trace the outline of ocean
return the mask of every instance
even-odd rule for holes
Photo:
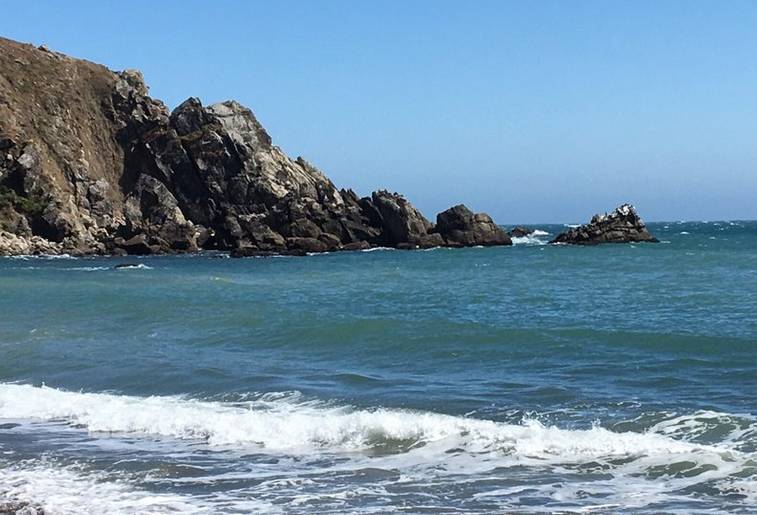
[[[757,513],[757,221],[651,223],[648,228],[662,243],[576,247],[545,244],[563,225],[538,226],[543,231],[510,247],[400,251],[386,249],[295,257],[230,259],[221,254],[134,258],[0,258],[0,500],[28,500],[52,514],[175,513]]]

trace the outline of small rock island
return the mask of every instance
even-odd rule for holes
[[[657,238],[653,237],[648,231],[645,224],[641,219],[632,205],[628,204],[623,204],[610,213],[600,214],[595,215],[588,224],[573,228],[556,236],[552,243],[560,244],[593,245],[604,243],[658,242]]]

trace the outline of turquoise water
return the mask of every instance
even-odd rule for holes
[[[338,253],[296,258],[228,259],[218,255],[171,257],[66,259],[0,258],[0,497],[35,499],[53,513],[323,513],[642,512],[757,511],[757,221],[649,224],[661,244],[613,245],[590,248],[544,245],[562,226],[540,227],[551,234],[517,241],[515,247]],[[138,263],[138,268],[114,270],[122,262]]]

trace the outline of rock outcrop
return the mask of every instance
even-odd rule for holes
[[[558,235],[551,243],[573,244],[580,245],[592,245],[606,243],[653,242],[659,242],[649,232],[633,206],[629,204],[623,204],[610,213],[600,214],[595,215],[589,223],[569,230]]]
[[[512,245],[511,239],[504,230],[497,226],[487,214],[483,213],[474,214],[465,205],[457,205],[437,215],[437,223],[435,229],[442,237],[448,246],[481,246]]]
[[[512,238],[520,238],[527,237],[533,234],[536,230],[521,226],[514,226],[509,232],[508,230],[508,235]]]
[[[278,148],[250,110],[232,100],[208,106],[191,97],[171,112],[161,101],[151,98],[140,71],[113,72],[99,65],[0,38],[0,254],[37,253],[107,254],[144,254],[195,251],[199,249],[230,250],[237,256],[353,250],[382,245],[400,248],[509,244],[509,240],[487,215],[474,215],[461,205],[441,214],[436,227],[402,196],[382,190],[361,198],[350,190],[339,189],[319,170],[302,158],[291,159]]]

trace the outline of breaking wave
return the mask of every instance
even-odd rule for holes
[[[83,393],[19,384],[1,384],[0,389],[0,418],[64,421],[92,432],[153,434],[182,439],[203,439],[210,445],[235,445],[254,446],[265,450],[291,453],[310,452],[314,450],[347,451],[363,450],[377,445],[398,444],[400,448],[446,441],[453,448],[461,446],[477,452],[494,452],[540,459],[578,461],[587,458],[616,456],[690,454],[732,454],[738,452],[735,448],[688,441],[670,428],[687,428],[686,434],[694,434],[702,422],[695,418],[687,418],[643,432],[616,432],[600,427],[570,430],[547,426],[535,420],[526,420],[521,424],[508,424],[488,420],[454,416],[428,412],[381,408],[362,410],[346,406],[331,406],[320,401],[306,401],[297,393],[265,394],[253,400],[235,403],[197,400],[175,396],[139,397],[98,393]]]
[[[178,396],[141,397],[100,393],[85,393],[19,384],[0,384],[0,418],[49,422],[75,431],[84,429],[96,436],[115,438],[125,434],[150,442],[156,436],[202,443],[214,448],[291,457],[295,462],[326,459],[335,470],[401,470],[403,481],[422,485],[429,481],[456,482],[463,476],[474,482],[489,477],[492,471],[510,467],[535,467],[553,473],[576,475],[573,482],[556,485],[553,480],[515,491],[500,488],[475,494],[479,499],[493,498],[502,509],[518,506],[521,497],[549,498],[552,506],[566,506],[590,492],[613,506],[634,507],[654,506],[654,502],[679,497],[679,491],[700,484],[733,497],[737,503],[757,501],[757,423],[752,417],[711,412],[667,416],[650,424],[634,426],[634,430],[614,431],[597,425],[582,429],[558,428],[528,418],[517,424],[429,412],[382,408],[359,409],[306,399],[296,392],[263,394],[241,402],[199,400]],[[168,494],[155,495],[118,482],[104,484],[62,469],[0,469],[0,483],[11,486],[11,498],[42,499],[63,513],[74,512],[55,503],[64,498],[62,492],[84,492],[81,497],[65,497],[72,507],[86,496],[104,504],[92,512],[118,512],[119,503],[144,504],[146,512],[202,512],[193,499]],[[327,485],[315,486],[307,492],[288,487],[300,501],[307,495],[315,499],[335,497]],[[270,500],[284,492],[278,481],[257,483]],[[384,488],[380,480],[374,487]]]

